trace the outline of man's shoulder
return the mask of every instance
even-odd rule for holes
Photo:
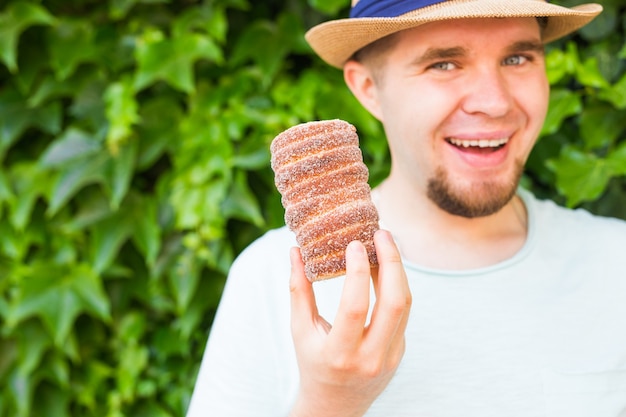
[[[626,245],[626,221],[616,218],[600,216],[581,208],[574,209],[561,206],[550,200],[542,200],[534,199],[533,205],[535,226],[539,234],[544,238],[551,236],[554,239],[558,240],[562,246],[569,245],[582,246],[598,250],[611,250],[619,248],[620,252]]]
[[[561,206],[550,200],[541,200],[535,199],[535,206],[539,215],[544,217],[544,219],[562,227],[570,227],[576,230],[590,229],[599,232],[604,232],[624,234],[626,238],[626,221],[622,219],[602,216],[592,213],[582,208],[569,208]]]

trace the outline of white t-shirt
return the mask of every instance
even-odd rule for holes
[[[405,262],[413,298],[413,304],[406,334],[406,352],[393,380],[368,411],[366,417],[626,417],[626,223],[620,220],[595,217],[584,211],[563,209],[550,202],[540,202],[526,192],[520,191],[528,211],[529,229],[526,244],[514,257],[490,267],[464,271],[445,271],[429,269]],[[298,370],[290,332],[289,266],[288,251],[296,243],[292,233],[283,227],[267,233],[244,251],[233,265],[210,336],[188,412],[187,417],[226,417],[231,416],[278,417],[287,415],[298,389]],[[314,283],[320,313],[332,323],[342,289],[343,278]]]

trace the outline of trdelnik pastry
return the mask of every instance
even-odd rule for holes
[[[359,147],[359,139],[354,126],[339,119],[304,123],[292,127],[275,137],[271,145],[271,165],[275,175],[275,184],[281,194],[287,226],[294,232],[302,254],[307,278],[313,282],[345,274],[345,249],[352,240],[359,240],[365,245],[371,265],[376,266],[377,262],[373,239],[374,232],[379,228],[377,211],[371,199],[368,178],[369,174]]]

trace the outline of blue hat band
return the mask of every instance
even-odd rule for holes
[[[414,10],[443,2],[447,0],[361,0],[350,10],[350,18],[375,17],[396,17]]]

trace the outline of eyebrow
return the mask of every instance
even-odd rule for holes
[[[466,48],[458,46],[459,47],[441,48],[429,48],[422,54],[415,59],[411,64],[413,66],[419,66],[424,64],[430,62],[438,60],[456,58],[464,56],[469,52]]]
[[[469,53],[468,49],[457,45],[456,47],[440,48],[435,47],[429,48],[422,54],[415,59],[411,64],[413,66],[419,66],[433,61],[457,58],[465,56]],[[506,53],[533,52],[543,55],[545,50],[542,42],[533,40],[524,40],[513,43],[513,44],[506,48]]]
[[[529,40],[531,41],[521,41],[513,43],[507,50],[509,53],[522,52],[534,52],[543,55],[545,52],[544,44],[539,41]]]

